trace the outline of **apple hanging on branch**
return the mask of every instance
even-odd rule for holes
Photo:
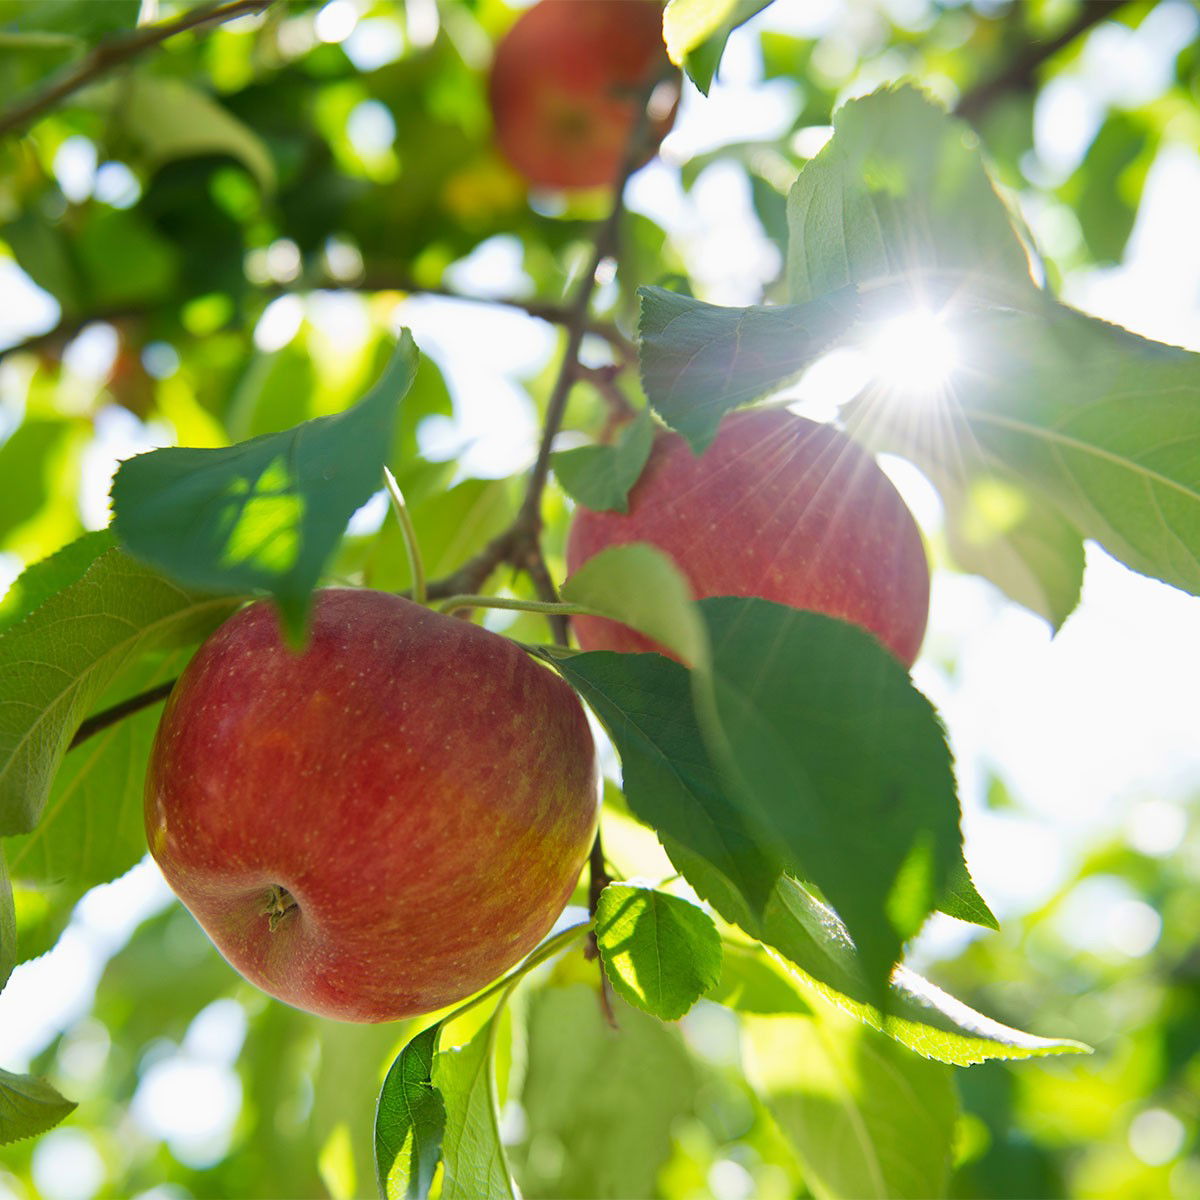
[[[274,607],[261,601],[239,611],[207,640],[184,672],[161,720],[147,777],[146,820],[149,847],[167,880],[233,967],[257,986],[293,1006],[346,1021],[387,1021],[429,1012],[465,998],[503,973],[536,946],[565,907],[593,841],[597,820],[598,780],[594,743],[582,708],[571,687],[504,637],[390,594],[364,589],[328,589],[315,593],[309,643],[300,655],[286,647]]]
[[[534,186],[565,189],[595,188],[615,184],[638,117],[639,97],[652,82],[670,70],[662,33],[663,12],[660,0],[541,0],[521,14],[497,45],[489,82],[490,100],[498,146],[516,169]],[[649,158],[674,121],[678,89],[661,107],[653,97],[645,158]]]
[[[699,598],[721,595],[752,596],[833,616],[868,629],[908,667],[917,657],[927,623],[930,577],[922,538],[913,517],[893,484],[866,451],[837,429],[775,408],[737,412],[725,418],[712,444],[698,457],[678,433],[657,433],[646,467],[629,493],[627,513],[577,507],[568,535],[567,562],[572,573],[604,548],[634,542],[648,542],[674,559]],[[580,646],[589,650],[643,651],[661,649],[639,632],[600,617],[576,616],[572,620]]]

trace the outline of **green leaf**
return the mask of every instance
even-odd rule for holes
[[[31,565],[20,575],[0,602],[0,632],[22,619],[58,592],[76,582],[99,556],[116,545],[115,539],[107,529],[84,534],[50,556]]]
[[[6,4],[0,11],[0,23],[14,22],[17,30],[24,32],[62,32],[91,40],[111,34],[133,30],[137,23],[140,0],[16,0],[16,4]]]
[[[884,1037],[821,1003],[809,1016],[750,1017],[745,1020],[749,1053],[747,1072],[801,1161],[806,1184],[820,1200],[922,1200],[945,1195],[952,1158],[958,1112],[957,1093],[948,1067],[918,1059]]]
[[[610,733],[621,758],[625,796],[632,814],[657,831],[671,858],[693,888],[727,920],[774,947],[803,972],[803,977],[857,1018],[883,1030],[884,1021],[867,981],[858,951],[839,918],[794,881],[780,876],[780,867],[750,835],[740,810],[730,801],[705,748],[693,711],[687,671],[661,656],[594,652],[557,660],[555,665],[587,702]],[[991,1058],[1016,1058],[1087,1050],[1078,1043],[1033,1037],[982,1016],[902,966],[893,975],[888,991],[886,1032],[920,1054],[963,1065]],[[996,923],[981,901],[971,903],[965,890],[966,868],[961,864],[951,871],[944,911],[991,927]]]
[[[178,263],[175,247],[146,221],[133,213],[96,207],[74,240],[73,251],[86,277],[90,301],[99,309],[160,301],[170,293],[176,281]]]
[[[796,376],[849,328],[857,316],[858,300],[853,288],[806,303],[775,307],[730,308],[713,305],[653,286],[639,289],[641,312],[639,325],[642,385],[655,411],[700,453],[712,442],[723,414],[758,398]]]
[[[651,889],[612,884],[604,889],[597,906],[595,937],[607,974],[617,992],[631,1003],[664,1020],[679,1020],[719,979],[722,957],[720,937],[710,917],[686,900]]]
[[[49,906],[64,918],[88,889],[124,874],[146,854],[146,842],[143,810],[146,766],[161,713],[162,701],[109,726],[66,754],[56,775],[43,814],[32,832],[9,840],[10,874],[21,883],[46,888]],[[178,677],[191,655],[191,647],[161,655],[149,655],[121,673],[116,686],[100,697],[95,706],[98,711]],[[46,916],[58,924],[53,912]]]
[[[772,0],[671,0],[664,13],[664,36],[670,60],[676,65],[684,68],[702,94],[707,95],[730,33],[766,7]]]
[[[432,1080],[445,1105],[445,1123],[442,1141],[444,1167],[441,1200],[515,1200],[515,1193],[499,1131],[493,1055],[495,1024],[500,1018],[501,1010],[463,1047],[438,1053],[433,1063]]]
[[[999,923],[987,904],[977,890],[964,859],[960,858],[951,868],[939,907],[939,911],[960,920],[994,930],[999,930]]]
[[[709,660],[708,637],[698,610],[693,602],[690,584],[670,558],[649,544],[632,543],[604,550],[587,560],[562,586],[560,593],[563,601],[588,607],[601,615],[620,621],[658,642],[687,663],[703,667]]]
[[[523,1190],[528,1196],[621,1200],[659,1195],[658,1175],[671,1153],[673,1132],[693,1109],[700,1077],[676,1026],[667,1025],[613,997],[617,1031],[608,1026],[596,988],[576,983],[568,987],[546,987],[529,994],[528,1065],[520,1100],[537,1146],[551,1149],[549,1153],[525,1153],[517,1165]]]
[[[354,511],[378,489],[397,405],[413,379],[418,353],[406,330],[384,375],[356,407],[335,415],[313,419],[284,432],[217,449],[166,448],[141,455],[122,463],[113,484],[114,529],[130,552],[187,585],[214,590],[245,592],[262,588],[276,596],[294,637],[302,629],[311,593]]]
[[[904,451],[936,479],[958,455],[958,446],[968,446],[1002,479],[1014,477],[1037,497],[1049,498],[1081,536],[1093,538],[1128,566],[1195,594],[1200,592],[1200,355],[1149,341],[1056,304],[1045,303],[1030,311],[978,314],[968,328],[971,368],[952,379],[952,403],[945,408],[946,420],[929,421],[927,434],[913,425]]]
[[[1011,1028],[979,1013],[903,965],[896,968],[889,981],[886,1017],[875,1003],[874,989],[869,986],[857,948],[837,915],[792,878],[780,878],[760,920],[750,913],[730,883],[707,863],[676,845],[667,845],[669,856],[698,894],[727,919],[782,954],[788,978],[793,982],[799,1003],[808,1003],[815,993],[855,1019],[891,1037],[922,1056],[962,1067],[992,1059],[1021,1059],[1068,1053],[1091,1053],[1089,1046],[1067,1039],[1046,1039]]]
[[[965,275],[1021,295],[1035,293],[1026,252],[981,162],[976,135],[914,86],[890,86],[847,103],[834,114],[834,138],[803,168],[788,197],[789,244],[787,274],[791,301],[801,303],[845,287],[900,279],[911,272],[924,275],[930,284],[941,278],[952,292]]]
[[[938,903],[961,852],[958,801],[944,732],[931,705],[913,686],[904,668],[871,635],[849,623],[757,599],[719,598],[701,601],[713,646],[713,695],[721,740],[720,766],[758,838],[792,873],[815,882],[837,910],[857,944],[871,983],[880,993],[905,941],[914,935]]]
[[[41,1134],[59,1123],[77,1107],[75,1103],[65,1099],[45,1080],[34,1076],[14,1074],[0,1068],[0,1146]]]
[[[624,792],[631,812],[644,823],[719,869],[751,911],[762,912],[782,867],[755,839],[741,811],[729,798],[706,749],[693,710],[688,672],[677,663],[654,654],[631,655],[600,651],[556,659],[555,666],[584,699],[607,730],[621,758]]]
[[[441,1021],[423,1031],[406,1044],[389,1069],[379,1095],[375,1123],[375,1147],[377,1178],[381,1196],[388,1200],[423,1200],[428,1195],[436,1168],[441,1159],[443,1133],[446,1125],[446,1109],[441,1095],[432,1082],[433,1065],[442,1026]]]
[[[0,846],[0,991],[5,986],[17,961],[17,933],[12,888],[6,866],[3,848]]]
[[[109,90],[116,113],[126,133],[140,148],[150,170],[177,159],[222,154],[239,160],[256,180],[263,193],[273,192],[276,184],[275,165],[266,146],[256,133],[206,93],[178,78],[139,73],[112,86]]]
[[[552,465],[560,485],[577,502],[593,510],[628,512],[628,494],[640,476],[650,454],[654,433],[654,424],[648,409],[644,409],[622,431],[614,444],[585,446],[552,455]]]
[[[87,424],[77,419],[30,418],[21,423],[0,447],[0,479],[4,479],[4,487],[0,494],[0,545],[15,530],[37,517],[54,496],[57,472],[53,467],[86,439]]]
[[[80,578],[0,635],[0,668],[5,680],[5,695],[0,704],[0,835],[27,833],[38,822],[56,773],[76,729],[110,685],[143,655],[194,644],[219,624],[238,606],[237,598],[193,594],[115,549],[104,552]]]

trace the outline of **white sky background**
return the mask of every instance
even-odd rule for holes
[[[1150,853],[1169,853],[1181,842],[1188,818],[1183,807],[1200,785],[1196,682],[1200,677],[1200,600],[1129,572],[1090,546],[1083,603],[1058,636],[980,579],[940,572],[935,577],[929,635],[913,676],[946,719],[958,762],[968,860],[982,892],[1002,919],[1031,909],[1056,890],[1091,842],[1115,832]],[[714,164],[686,196],[671,162],[751,135],[772,136],[787,126],[791,84],[762,86],[755,39],[745,29],[732,37],[720,81],[707,101],[688,87],[676,129],[663,145],[663,158],[633,180],[629,203],[674,231],[708,300],[750,304],[779,266],[779,249],[766,240],[752,214],[746,182],[737,170]],[[396,314],[445,372],[455,397],[456,418],[424,430],[431,446],[465,446],[469,471],[505,475],[530,463],[536,434],[534,414],[519,381],[541,367],[555,346],[550,329],[516,312],[430,298],[412,298]],[[1147,336],[1200,350],[1200,154],[1179,143],[1164,146],[1151,172],[1124,264],[1069,277],[1064,288],[1068,301]],[[19,1070],[56,1032],[84,1014],[103,963],[142,917],[170,900],[156,870],[146,864],[85,902],[59,948],[17,971],[0,999],[0,1065]],[[1159,88],[1171,59],[1198,19],[1185,3],[1166,3],[1133,32],[1105,24],[1091,34],[1079,68],[1045,91],[1036,121],[1037,155],[1053,179],[1069,174],[1088,145],[1107,102],[1136,103]],[[1092,893],[1074,932],[1077,942],[1135,956],[1152,949],[1158,920],[1115,888]],[[99,442],[89,457],[83,508],[88,524],[103,524],[108,479],[117,459],[163,440],[164,433],[115,408],[97,422]],[[226,1077],[239,1026],[231,1017],[224,1035],[210,1034],[229,1012],[207,1017],[213,1053],[187,1046],[142,1087],[162,1089],[200,1064],[214,1065],[206,1093],[231,1121],[238,1103]],[[58,307],[9,261],[0,261],[0,344],[53,326]],[[510,294],[524,283],[513,247],[501,239],[482,248],[458,271],[457,286],[483,294]],[[834,0],[779,0],[751,25],[818,35],[850,17]],[[273,306],[259,329],[260,345],[279,345],[304,312],[312,323],[353,321],[358,299]],[[933,490],[906,464],[893,464],[895,477],[928,533],[935,533],[942,515]],[[848,388],[851,365],[840,359],[817,367],[797,388],[799,396],[820,399]],[[103,378],[112,352],[111,337],[96,329],[69,360],[82,378]],[[75,190],[129,185],[111,174],[100,179],[84,148],[62,164],[63,184]],[[949,951],[973,933],[949,919],[937,919],[916,949],[919,962]],[[1025,213],[1039,237],[1077,238],[1070,213],[1031,203]],[[396,32],[378,28],[378,45],[341,12],[324,23],[331,40],[357,36],[364,61]],[[1007,784],[1018,806],[999,813],[981,803],[992,770]],[[180,1153],[204,1159],[179,1131],[154,1130],[145,1099],[132,1110],[150,1133],[182,1138]],[[888,9],[921,18],[924,0],[889,0]],[[203,1121],[205,1144],[218,1156],[223,1136],[218,1125]],[[50,1198],[73,1196],[48,1178],[38,1181]],[[0,588],[20,566],[0,555]],[[953,678],[937,664],[950,648],[958,655]],[[874,73],[855,93],[880,82]]]

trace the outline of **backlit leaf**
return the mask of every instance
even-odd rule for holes
[[[432,1083],[432,1071],[442,1026],[440,1022],[421,1032],[406,1044],[391,1066],[380,1091],[375,1122],[375,1144],[377,1179],[381,1195],[387,1200],[423,1200],[428,1195],[436,1168],[441,1159],[442,1140],[446,1122],[446,1111],[441,1094]]]
[[[25,1074],[16,1074],[0,1069],[0,1146],[40,1134],[62,1121],[77,1105],[73,1102],[65,1099],[44,1079]]]
[[[654,424],[648,409],[644,409],[621,431],[614,444],[585,446],[553,454],[552,463],[557,479],[565,491],[576,501],[594,510],[628,512],[628,494],[640,476],[651,451],[654,433]]]

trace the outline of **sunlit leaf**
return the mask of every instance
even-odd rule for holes
[[[87,533],[69,543],[56,553],[31,565],[20,575],[0,601],[0,631],[22,619],[59,591],[76,582],[99,556],[116,545],[115,538],[107,529]]]
[[[692,596],[691,585],[671,560],[659,550],[647,544],[633,543],[606,549],[590,558],[560,588],[563,601],[581,605],[631,627],[669,649],[685,662],[704,668],[709,658],[708,637]]]
[[[601,895],[596,912],[596,942],[613,987],[629,1002],[664,1020],[677,1020],[717,981],[721,966],[721,941],[711,918],[691,902],[653,889],[611,883]]]
[[[772,0],[671,0],[664,13],[664,36],[669,57],[673,63],[684,68],[702,94],[707,95],[730,33],[766,7]]]
[[[492,1052],[496,1015],[462,1048],[439,1052],[434,1060],[431,1081],[444,1100],[445,1120],[442,1142],[444,1170],[441,1196],[445,1200],[514,1200],[515,1192],[500,1136]]]
[[[0,991],[4,987],[17,961],[17,933],[12,890],[6,865],[3,848],[0,846]]]
[[[228,591],[268,590],[278,599],[294,636],[302,627],[311,593],[354,511],[378,489],[397,406],[412,380],[418,353],[406,330],[384,375],[358,405],[343,413],[311,420],[279,434],[266,435],[223,449],[166,448],[132,458],[121,465],[113,484],[114,529],[130,552],[189,586]]]
[[[394,1061],[385,1079],[379,1096],[375,1124],[376,1170],[380,1193],[387,1200],[423,1200],[428,1195],[436,1168],[441,1159],[442,1141],[446,1123],[446,1110],[441,1095],[432,1082],[433,1065],[442,1026],[440,1022],[421,1032],[408,1043]]]
[[[44,1079],[24,1074],[16,1074],[0,1069],[0,1146],[41,1134],[56,1125],[76,1108],[76,1104],[64,1098]]]
[[[0,834],[26,833],[37,823],[61,761],[78,726],[117,677],[144,654],[193,645],[225,619],[238,605],[237,597],[194,594],[112,548],[101,555],[77,581],[50,598],[29,615],[0,635],[0,668],[5,680],[5,694],[0,703]]]
[[[641,300],[640,333],[642,383],[651,404],[667,424],[685,436],[697,454],[711,443],[724,414],[761,396],[795,377],[852,325],[857,313],[857,297],[852,289],[806,303],[775,307],[730,308],[712,305],[655,286],[638,289]]]
[[[747,1072],[802,1162],[805,1181],[820,1200],[923,1200],[944,1195],[951,1165],[959,1103],[949,1067],[920,1059],[874,1031],[820,1002],[808,1016],[750,1017],[746,1021],[749,1055]]]

